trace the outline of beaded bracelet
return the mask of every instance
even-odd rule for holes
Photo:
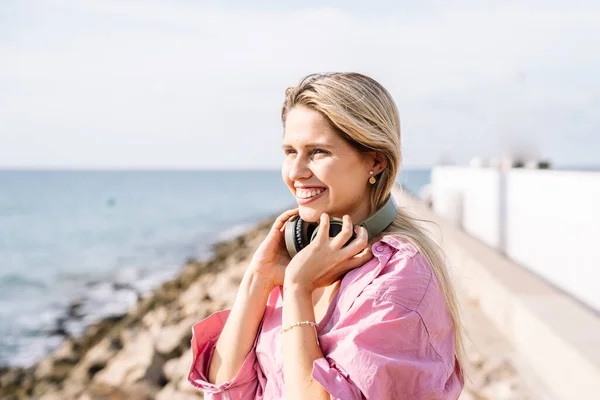
[[[316,340],[317,345],[320,346],[320,344],[317,331],[318,324],[314,322],[310,321],[301,321],[303,322],[298,322],[291,325],[286,328],[285,328],[280,331],[280,335],[290,330],[295,327],[303,325],[311,325],[313,326],[315,330]]]
[[[314,322],[310,321],[301,321],[303,322],[298,322],[291,325],[286,328],[282,329],[280,332],[281,334],[290,330],[295,327],[302,325],[311,325],[315,327],[315,329],[316,329],[318,325]]]

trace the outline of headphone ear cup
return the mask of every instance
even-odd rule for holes
[[[297,252],[295,241],[295,228],[298,218],[292,218],[286,222],[285,227],[284,235],[286,248],[290,257],[293,258]]]
[[[303,229],[303,225],[306,223],[299,217],[294,227],[294,243],[297,251],[299,251],[303,249],[306,245],[302,235]]]
[[[293,257],[300,251],[310,243],[310,239],[319,224],[304,221],[299,216],[286,223],[285,232],[285,237],[286,247],[290,256]]]

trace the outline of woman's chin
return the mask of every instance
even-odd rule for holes
[[[321,214],[325,212],[318,209],[310,208],[300,205],[299,208],[299,214],[301,219],[307,222],[319,222]]]

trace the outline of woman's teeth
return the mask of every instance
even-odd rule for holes
[[[296,192],[296,197],[304,199],[307,199],[318,195],[322,193],[326,189],[297,189]]]

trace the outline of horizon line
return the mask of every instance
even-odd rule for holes
[[[279,172],[281,168],[241,167],[231,168],[229,167],[217,168],[207,167],[209,168],[195,167],[24,167],[0,166],[0,172],[90,172],[247,172]],[[411,170],[420,169],[431,169],[431,166],[411,166],[407,167],[403,167],[402,170],[411,169]]]
[[[280,171],[280,167],[246,167],[242,166],[234,167],[187,167],[165,166],[4,166],[0,165],[0,172],[16,171],[45,172],[148,172],[201,172],[205,171],[220,172],[271,172]],[[567,170],[600,171],[600,164],[582,164],[578,165],[574,164],[559,164],[551,166],[550,170]],[[432,165],[414,165],[402,166],[400,170],[420,170],[431,169],[435,167],[447,166],[462,167],[470,168],[468,164],[452,164],[448,165],[438,164]]]

